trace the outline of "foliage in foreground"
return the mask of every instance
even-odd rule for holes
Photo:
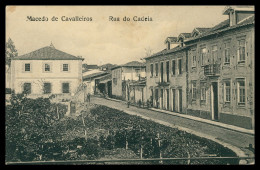
[[[176,129],[161,125],[151,121],[143,119],[137,116],[128,115],[121,111],[98,105],[88,104],[86,108],[82,110],[80,115],[76,117],[64,117],[67,108],[64,105],[51,103],[49,98],[28,99],[22,95],[12,95],[11,100],[12,105],[6,108],[6,161],[61,160],[71,160],[94,159],[106,158],[113,154],[123,158],[137,158],[141,156],[142,151],[142,158],[159,158],[160,156],[165,158],[184,157],[202,157],[209,154],[214,154],[217,156],[237,156],[232,151],[216,143]],[[193,160],[190,164],[232,164],[237,162],[211,160],[200,160],[202,161]],[[180,161],[176,162],[170,161],[164,161],[165,164],[187,164],[187,161]],[[122,153],[122,148],[126,151]]]

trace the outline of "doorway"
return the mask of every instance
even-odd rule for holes
[[[164,103],[163,96],[164,98],[163,93],[163,89],[161,89],[161,97],[160,95],[161,99],[161,107],[159,108],[163,109],[163,101]]]
[[[219,119],[218,108],[218,83],[216,82],[212,82],[211,89],[211,102],[212,114],[212,118],[213,120],[217,120]]]
[[[174,88],[173,90],[172,88],[172,111],[174,111],[175,113],[176,109],[175,104],[175,99],[176,101],[175,96],[176,94],[174,93],[176,93]]]
[[[166,106],[166,110],[169,110],[169,89],[166,89],[166,96],[167,94],[166,98],[167,102],[166,100],[167,103]]]
[[[182,113],[182,89],[179,89],[179,112]]]

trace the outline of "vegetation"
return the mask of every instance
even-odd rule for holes
[[[214,154],[217,156],[237,156],[232,151],[216,143],[179,130],[158,124],[148,120],[143,119],[137,116],[128,115],[121,111],[102,106],[87,103],[78,116],[68,117],[64,117],[66,110],[66,106],[59,104],[51,103],[49,98],[28,99],[23,95],[11,95],[11,105],[6,107],[6,161],[61,160],[72,160],[97,159],[108,158],[112,159],[117,158],[157,158],[161,157],[165,158],[190,157],[201,157],[210,154]],[[192,160],[190,164],[232,164],[237,162],[210,160]],[[165,164],[187,164],[187,161],[164,161]],[[158,161],[149,163],[158,163]]]

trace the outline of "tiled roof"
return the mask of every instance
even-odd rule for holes
[[[121,66],[128,67],[134,67],[145,66],[145,64],[137,61],[133,61],[129,62]]]
[[[157,56],[169,54],[173,52],[181,51],[182,50],[190,46],[184,46],[182,47],[178,46],[176,47],[175,47],[169,50],[165,49],[154,54],[150,56],[145,58],[145,59],[149,59]]]
[[[87,69],[97,69],[100,68],[96,65],[93,65],[83,64],[82,66]]]
[[[229,19],[225,20],[213,27],[209,30],[208,29],[209,32],[217,30],[222,29],[229,27]]]
[[[46,46],[46,47],[41,48],[32,52],[26,54],[13,58],[13,60],[84,60],[83,58],[77,57],[67,53],[61,51],[56,49],[56,48],[50,46]]]
[[[191,37],[191,33],[183,33],[179,34],[181,35],[185,38],[187,38]]]
[[[183,41],[187,42],[198,39],[204,37],[226,31],[233,29],[238,28],[242,26],[250,25],[255,23],[255,16],[253,15],[243,20],[237,24],[232,26],[229,26],[229,19],[226,20],[215,26],[206,32],[202,34],[197,36],[198,37],[192,37]]]
[[[210,30],[212,28],[195,28],[201,33],[203,33]]]
[[[91,74],[84,76],[83,75],[83,80],[90,79],[90,78],[94,78],[102,76],[108,74],[107,72],[98,72],[96,73]]]
[[[112,70],[122,67],[146,67],[145,64],[137,61],[133,61],[129,62],[125,64],[117,66],[116,66],[110,69]]]
[[[238,24],[240,25],[245,24],[251,24],[255,22],[255,16],[253,15],[249,17],[244,19],[245,20],[241,20]]]
[[[202,33],[195,37],[191,37],[191,33],[182,33],[178,36],[178,40],[180,36],[186,37],[185,38],[184,42],[187,42],[211,35],[226,31],[237,28],[243,26],[253,24],[255,23],[255,16],[253,15],[241,21],[237,24],[233,26],[230,27],[229,24],[229,19],[225,20],[222,22],[211,28],[195,28]],[[172,49],[168,50],[165,49],[154,54],[150,56],[145,58],[145,59],[149,59],[158,56],[168,54],[174,52],[179,51],[186,48],[191,46],[192,45],[187,45],[183,47],[178,46]]]

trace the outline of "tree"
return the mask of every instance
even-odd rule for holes
[[[6,47],[5,58],[5,63],[8,67],[9,68],[11,64],[11,60],[15,57],[18,56],[18,53],[15,47],[14,43],[11,39],[10,37],[6,43]]]
[[[148,48],[145,48],[145,57],[148,57],[152,55],[152,50],[149,46]]]

